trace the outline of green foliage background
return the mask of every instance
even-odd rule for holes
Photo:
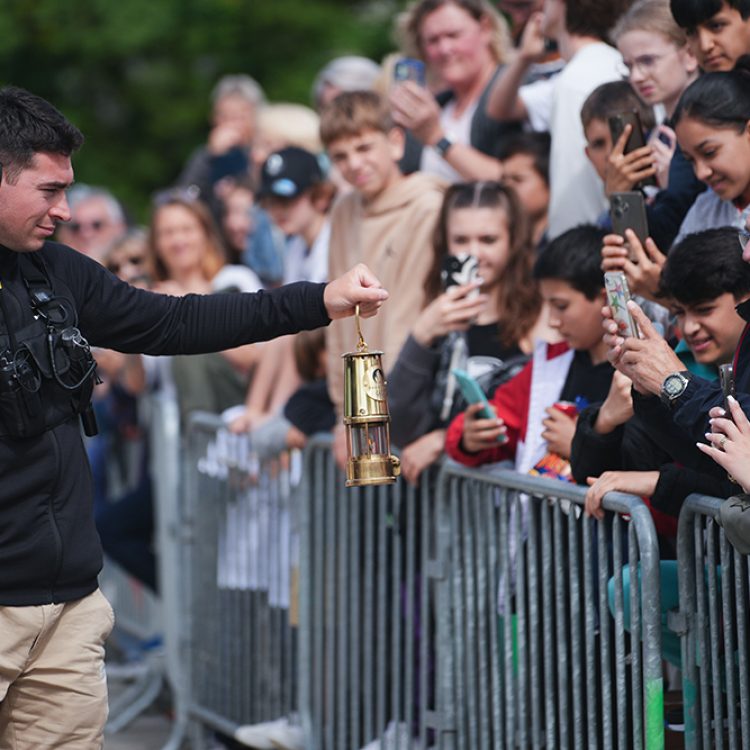
[[[4,84],[20,85],[52,101],[85,133],[88,142],[74,160],[77,181],[110,187],[139,220],[145,220],[150,193],[173,182],[188,154],[206,138],[210,90],[218,77],[227,73],[245,72],[258,79],[271,101],[293,101],[310,105],[310,88],[316,72],[333,57],[343,54],[362,54],[378,61],[391,50],[391,20],[399,4],[392,0],[371,0],[355,3],[338,0],[33,0],[4,0],[0,5],[0,78]]]

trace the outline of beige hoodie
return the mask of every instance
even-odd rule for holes
[[[370,202],[365,202],[357,191],[344,195],[336,204],[332,213],[329,252],[329,279],[337,278],[359,262],[365,262],[390,294],[376,316],[362,321],[362,333],[370,349],[384,351],[383,364],[386,373],[392,368],[403,344],[424,304],[424,280],[433,260],[432,239],[446,184],[434,176],[415,173],[401,179]],[[340,422],[343,408],[343,353],[354,351],[358,340],[354,318],[332,321],[327,331],[328,389]]]

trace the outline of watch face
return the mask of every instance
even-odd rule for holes
[[[664,390],[669,397],[674,397],[680,395],[686,386],[686,380],[681,376],[677,374],[673,374],[664,381]]]

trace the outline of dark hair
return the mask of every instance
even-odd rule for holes
[[[497,310],[499,317],[501,342],[507,346],[518,343],[531,329],[538,318],[541,302],[536,285],[532,277],[533,254],[528,220],[516,194],[513,189],[495,181],[476,182],[453,184],[446,191],[433,237],[433,262],[425,280],[424,287],[427,301],[431,301],[443,292],[441,273],[444,259],[448,254],[448,222],[452,210],[467,208],[501,208],[507,218],[509,237],[509,247],[507,263],[498,281],[497,291]]]
[[[10,86],[0,89],[0,163],[4,171],[4,177],[12,183],[21,171],[31,166],[35,154],[43,152],[68,156],[80,148],[84,140],[82,133],[73,125],[49,102],[21,88]]]
[[[549,186],[549,166],[551,138],[549,132],[523,132],[510,135],[504,139],[497,154],[497,158],[502,162],[516,155],[529,155],[533,161],[533,168]]]
[[[565,0],[565,25],[568,33],[579,36],[590,36],[603,40],[607,39],[610,31],[620,17],[630,5],[633,0]]]
[[[594,300],[604,287],[604,280],[601,268],[601,250],[606,232],[595,225],[580,225],[565,232],[552,240],[538,258],[533,269],[533,275],[536,280],[553,279],[567,282],[571,287],[585,295],[587,299]]]
[[[594,119],[607,122],[608,118],[622,112],[637,111],[644,129],[648,132],[656,126],[653,108],[646,105],[637,95],[631,84],[626,81],[612,81],[600,85],[591,92],[584,102],[580,112],[581,121],[585,130]]]
[[[662,294],[684,304],[694,304],[711,300],[730,292],[736,300],[750,293],[750,264],[743,261],[736,228],[722,227],[688,235],[671,249],[661,273],[660,288]]]
[[[688,31],[695,29],[698,25],[707,21],[722,10],[722,0],[670,0],[670,6],[673,17],[679,26]],[[732,8],[739,11],[743,19],[747,19],[750,15],[750,0],[726,0],[727,4]]]
[[[676,126],[682,118],[689,117],[713,126],[723,128],[734,128],[742,132],[750,119],[750,55],[744,55],[737,60],[734,70],[705,73],[687,87],[680,98],[673,116],[673,122]]]

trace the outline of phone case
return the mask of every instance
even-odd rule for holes
[[[719,377],[724,399],[724,408],[726,412],[726,417],[732,419],[731,411],[729,405],[728,396],[735,396],[735,383],[733,367],[732,363],[719,365]]]
[[[475,255],[467,254],[461,254],[459,255],[450,255],[445,257],[441,274],[442,281],[445,288],[455,285],[463,285],[474,282],[478,279],[478,261]],[[478,287],[475,293],[479,293]]]
[[[420,60],[412,58],[400,58],[395,63],[393,71],[394,82],[413,81],[421,86],[426,86],[425,64]]]
[[[479,412],[479,416],[484,419],[494,419],[496,415],[489,402],[486,396],[477,382],[471,375],[463,370],[455,368],[450,371],[454,376],[466,401],[471,404],[478,403],[482,403],[485,407]],[[501,434],[498,438],[498,442],[503,443],[507,441],[507,435]]]
[[[617,271],[615,272],[605,272],[604,278],[608,304],[612,312],[613,319],[618,323],[620,334],[625,337],[638,337],[638,328],[627,307],[627,302],[631,297],[626,277],[623,272]]]
[[[647,217],[643,195],[638,191],[629,191],[625,192],[615,192],[610,197],[610,214],[614,233],[624,237],[626,228],[632,229],[642,244],[644,243],[649,234]]]

